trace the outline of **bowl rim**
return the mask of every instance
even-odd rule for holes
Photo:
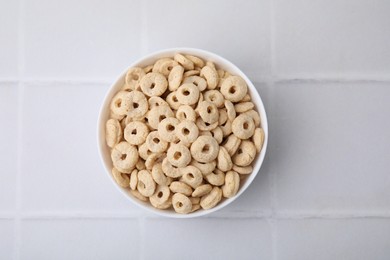
[[[219,210],[230,204],[240,196],[250,185],[259,172],[264,160],[267,149],[268,141],[268,122],[266,112],[260,95],[253,83],[238,67],[228,60],[217,54],[203,49],[182,47],[172,48],[164,49],[150,53],[138,59],[128,66],[114,81],[110,86],[104,96],[99,112],[97,123],[97,142],[99,157],[108,177],[116,188],[129,200],[134,204],[149,212],[165,217],[176,218],[194,218],[210,214]],[[187,214],[180,214],[173,211],[167,211],[154,208],[150,205],[146,205],[142,202],[128,194],[125,189],[121,187],[117,184],[112,176],[111,171],[112,170],[106,162],[103,147],[106,146],[105,137],[105,122],[108,118],[103,118],[105,113],[109,109],[109,105],[113,92],[117,92],[119,88],[117,87],[121,82],[125,76],[129,68],[138,66],[146,60],[152,59],[156,60],[163,57],[171,57],[176,53],[187,54],[197,56],[203,59],[211,60],[221,67],[229,67],[233,70],[235,70],[234,74],[241,76],[247,84],[252,99],[255,103],[256,108],[261,118],[261,126],[265,132],[265,137],[261,153],[256,155],[252,173],[246,177],[245,184],[241,186],[238,192],[234,197],[226,199],[211,209],[197,211]]]

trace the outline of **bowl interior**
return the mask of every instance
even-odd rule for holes
[[[110,151],[105,142],[105,122],[109,119],[110,111],[109,107],[111,99],[120,90],[124,83],[127,69],[121,74],[116,82],[111,86],[106,95],[101,109],[98,121],[98,146],[101,158],[107,173],[114,185],[131,201],[145,209],[160,215],[178,218],[187,218],[201,216],[218,210],[229,204],[241,195],[255,178],[263,162],[266,151],[268,140],[268,129],[267,118],[263,103],[260,96],[255,87],[243,72],[230,62],[223,58],[215,54],[203,50],[188,48],[174,48],[160,51],[149,55],[133,63],[128,67],[142,67],[153,64],[157,60],[164,57],[172,57],[177,53],[188,54],[197,56],[215,63],[217,67],[227,71],[232,74],[241,76],[246,82],[248,86],[248,90],[254,104],[261,117],[261,125],[265,133],[265,138],[262,150],[257,156],[252,164],[253,166],[253,172],[241,181],[238,193],[232,198],[223,200],[215,207],[209,210],[199,210],[193,213],[187,214],[179,214],[171,210],[160,210],[155,208],[148,203],[140,201],[132,196],[129,190],[124,189],[117,185],[111,174],[111,170],[113,166],[110,155]]]

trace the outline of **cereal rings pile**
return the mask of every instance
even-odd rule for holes
[[[128,70],[123,87],[112,99],[110,105],[110,118],[106,123],[106,143],[111,148],[112,174],[118,185],[129,190],[133,196],[142,201],[149,201],[152,206],[159,209],[174,209],[177,213],[186,214],[202,209],[211,209],[224,199],[234,197],[240,188],[240,181],[253,171],[252,163],[262,148],[265,136],[261,124],[260,116],[251,100],[246,82],[242,78],[217,68],[213,63],[191,55],[176,54],[173,58],[163,58],[144,68],[135,67]]]

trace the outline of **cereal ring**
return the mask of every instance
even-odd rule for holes
[[[219,150],[219,146],[217,142],[213,137],[205,136],[199,136],[193,143],[191,146],[190,150],[193,157],[193,158],[199,162],[206,162],[204,163],[210,162],[217,158]]]
[[[148,200],[147,197],[143,196],[138,190],[130,190],[130,192],[133,196],[142,201],[146,202]]]
[[[105,133],[106,141],[107,145],[111,148],[115,146],[115,145],[119,143],[122,137],[122,130],[121,125],[118,120],[114,119],[109,119],[106,123],[106,135]]]
[[[219,78],[218,75],[217,71],[213,68],[207,65],[201,69],[200,76],[204,77],[206,80],[208,85],[207,88],[210,89],[215,89],[218,83]]]
[[[218,187],[214,187],[209,193],[201,197],[200,205],[204,210],[210,209],[214,207],[221,201],[222,197],[222,190]]]
[[[235,110],[237,113],[241,113],[246,112],[253,109],[254,108],[254,104],[251,102],[241,102],[239,103],[234,106]]]
[[[184,78],[190,77],[192,76],[196,76],[200,74],[200,71],[198,70],[191,70],[184,72],[183,77]]]
[[[146,143],[148,147],[149,150],[155,153],[161,153],[165,151],[168,147],[168,143],[160,138],[158,131],[153,131],[149,133],[146,139]]]
[[[172,110],[171,110],[169,106],[163,106],[165,105],[161,106],[155,107],[148,111],[146,118],[147,117],[149,125],[154,129],[158,129],[158,126],[160,122],[166,118],[169,118],[174,116],[174,114]]]
[[[242,102],[246,102],[251,101],[251,96],[248,94],[246,94],[241,101]]]
[[[154,65],[150,65],[143,68],[143,69],[145,73],[145,74],[151,72],[152,72],[153,66]]]
[[[199,129],[198,128],[195,124],[194,122],[188,120],[184,120],[177,125],[176,130],[175,132],[180,141],[184,143],[189,144],[193,143],[198,137],[199,133]]]
[[[222,171],[228,171],[232,169],[233,165],[231,158],[231,157],[226,149],[222,145],[219,150],[219,153],[217,159],[217,168]]]
[[[225,173],[217,169],[216,168],[213,172],[205,176],[205,179],[212,185],[216,186],[220,186],[224,184],[225,180]]]
[[[192,204],[189,198],[186,196],[180,193],[177,193],[172,196],[172,204],[174,209],[177,213],[184,214],[190,213],[192,209]]]
[[[203,180],[203,176],[200,170],[194,166],[189,165],[184,168],[180,169],[182,172],[182,176],[180,180],[185,183],[189,185],[193,188],[195,189],[196,188],[201,184]]]
[[[152,205],[152,206],[156,207],[158,209],[164,209],[162,210],[170,208],[172,205],[172,199],[170,198],[165,202],[161,204],[155,204],[153,205],[151,199],[150,201],[150,197],[149,196],[149,200]]]
[[[153,179],[150,173],[146,170],[142,170],[138,172],[138,180],[137,189],[141,194],[142,195],[146,197],[149,197],[153,195],[156,188],[156,184]]]
[[[130,108],[130,93],[126,91],[119,91],[112,99],[111,104],[110,102],[110,107],[112,114],[113,115],[114,115],[116,119],[120,119],[120,117],[122,117],[127,114]]]
[[[223,132],[221,128],[219,127],[217,127],[211,131],[211,133],[213,137],[217,142],[219,144],[221,144],[223,140]]]
[[[190,164],[194,166],[200,170],[201,171],[203,175],[205,175],[209,174],[215,170],[217,164],[215,160],[211,162],[205,163],[199,162],[195,160],[192,160]]]
[[[200,209],[201,208],[200,204],[194,204],[193,203],[192,208],[190,212],[192,213]]]
[[[196,197],[189,197],[189,198],[193,205],[195,204],[199,204],[200,202],[200,198]]]
[[[167,158],[164,158],[163,162],[162,163],[162,169],[166,176],[173,178],[177,178],[182,176],[182,175],[181,171],[177,168],[170,164]]]
[[[110,112],[110,118],[119,120],[123,120],[125,117],[125,115],[120,115],[116,114],[111,111]]]
[[[212,133],[209,131],[200,131],[199,134],[199,136],[211,136],[212,138]]]
[[[146,169],[145,162],[143,159],[139,159],[137,163],[136,164],[136,169],[138,170],[142,170]]]
[[[265,136],[264,130],[261,128],[256,128],[254,133],[252,137],[252,140],[256,148],[257,153],[260,153],[261,150],[264,142]]]
[[[246,83],[241,77],[237,76],[231,76],[227,78],[226,78],[223,83],[220,90],[224,97],[232,102],[239,102],[247,93],[247,85]]]
[[[218,126],[218,121],[212,124],[210,124],[205,122],[199,117],[196,121],[196,126],[200,129],[198,130],[205,131],[210,131],[214,129]]]
[[[209,90],[205,92],[204,91],[203,97],[204,95],[204,100],[207,101],[214,103],[218,108],[222,108],[224,106],[224,102],[225,100],[222,94],[217,90]]]
[[[151,109],[157,106],[167,105],[169,104],[160,97],[154,96],[152,97],[150,97],[148,101],[149,107]]]
[[[247,139],[254,135],[255,125],[253,120],[251,116],[241,114],[232,122],[232,131],[234,135],[241,139]]]
[[[134,121],[129,123],[124,130],[124,139],[129,143],[133,145],[139,145],[145,142],[146,138],[149,133],[149,130],[147,126],[143,123],[138,121]]]
[[[227,113],[228,120],[233,121],[236,117],[236,112],[235,107],[231,101],[227,100],[225,100],[225,106]]]
[[[163,58],[161,59],[157,60],[153,67],[152,71],[155,72],[162,74],[166,77],[168,76],[170,72],[173,68],[174,67],[178,65],[178,63],[170,58]]]
[[[233,168],[232,169],[238,173],[242,175],[244,175],[252,173],[253,169],[253,167],[251,165],[243,167],[238,166],[233,164]]]
[[[171,94],[170,92],[166,98],[167,103],[168,103],[171,108],[177,110],[181,105],[181,104],[177,98],[177,93],[175,92],[171,92]]]
[[[167,157],[170,164],[179,168],[187,166],[190,163],[191,159],[191,155],[189,149],[185,146],[181,144],[172,144],[169,148],[167,152]]]
[[[154,165],[152,169],[152,177],[157,184],[163,186],[168,185],[172,182],[172,178],[170,177],[165,176],[165,175],[162,169],[162,163],[158,163]]]
[[[261,121],[261,119],[257,111],[253,110],[250,110],[245,112],[242,114],[252,117],[253,120],[255,124],[255,127],[260,127]]]
[[[165,158],[165,154],[155,153],[154,153],[148,157],[145,163],[145,165],[146,169],[151,171],[153,167],[156,163],[161,163],[164,158]]]
[[[153,96],[161,96],[166,90],[168,86],[168,83],[166,79],[163,75],[159,73],[152,72],[147,74],[146,74],[141,80],[139,84],[143,93],[150,97]]]
[[[115,168],[112,168],[112,174],[114,179],[118,185],[124,188],[130,187],[129,186],[130,179],[129,176],[126,174],[122,173]]]
[[[243,167],[250,165],[253,161],[256,155],[256,150],[255,146],[251,141],[243,140],[242,141],[237,151],[233,156],[232,159],[233,163],[239,166],[245,166]]]
[[[206,89],[207,85],[207,83],[205,79],[201,77],[197,76],[192,76],[184,78],[183,83],[191,83],[198,87],[199,91],[204,91]]]
[[[176,118],[180,120],[181,121],[188,120],[194,122],[195,122],[196,118],[196,114],[194,109],[191,106],[187,105],[181,105],[177,110],[176,114]]]
[[[136,67],[132,67],[134,68],[131,68],[127,71],[125,79],[125,84],[123,90],[135,90],[136,87],[139,83],[141,79],[145,74],[144,70],[142,68]]]
[[[194,63],[194,65],[201,68],[204,67],[205,64],[203,60],[198,57],[191,55],[185,55],[186,57]]]
[[[170,204],[167,205],[166,202],[168,202],[170,198],[171,192],[168,186],[164,186],[158,185],[153,195],[149,197],[149,200],[153,207],[161,209],[167,208],[164,206],[170,206]]]
[[[232,132],[232,122],[229,120],[227,120],[224,124],[220,125],[220,127],[223,133],[224,138],[225,137],[231,134]]]
[[[125,141],[123,141],[114,146],[114,147],[111,152],[111,158],[113,162],[114,167],[118,169],[121,172],[126,173],[130,173],[134,168],[137,162],[139,157],[137,149],[132,145],[131,145]]]
[[[241,139],[240,139],[233,134],[232,134],[228,136],[223,146],[227,151],[230,156],[233,156],[237,150],[241,143]]]
[[[201,197],[207,194],[212,190],[213,186],[212,186],[209,184],[204,184],[200,186],[199,186],[193,191],[192,196],[193,197]]]
[[[221,125],[225,124],[228,119],[227,112],[227,110],[225,109],[219,109],[219,118],[218,122],[220,126]]]
[[[217,70],[218,76],[221,80],[224,76],[225,72],[225,71],[221,69],[219,69]]]
[[[146,161],[148,157],[152,154],[153,154],[153,152],[149,150],[148,145],[145,143],[144,143],[138,147],[139,156],[144,160]]]
[[[139,170],[135,169],[131,172],[130,178],[130,182],[129,183],[131,190],[135,190],[137,188],[138,178],[138,171]]]
[[[176,128],[176,127],[179,123],[179,120],[173,117],[169,117],[171,118],[166,118],[162,120],[158,126],[158,132],[161,139],[167,142],[173,142],[178,139],[175,132]]]
[[[187,70],[193,70],[194,68],[194,63],[189,59],[181,54],[180,55],[179,53],[174,55],[174,60],[178,62],[180,64]]]
[[[217,71],[216,67],[214,63],[210,61],[207,61],[206,64],[206,66],[208,66],[216,71]]]
[[[183,77],[184,69],[182,66],[178,65],[174,67],[173,68],[169,74],[168,80],[169,90],[171,91],[175,91],[180,85],[182,81]]]
[[[178,88],[176,92],[176,96],[178,100],[181,104],[187,105],[191,105],[196,104],[199,98],[199,89],[194,84],[190,83],[185,83]]]
[[[187,196],[191,196],[192,192],[192,188],[188,185],[182,182],[178,181],[173,181],[169,187],[170,189],[173,193],[181,193]]]
[[[215,104],[208,101],[203,101],[198,105],[197,110],[199,114],[199,115],[205,123],[213,124],[214,123],[218,122],[219,114],[219,112]]]
[[[240,177],[237,172],[232,171],[230,171],[226,173],[225,178],[225,183],[222,187],[223,196],[227,198],[230,198],[236,195],[238,191],[240,184]]]
[[[148,104],[147,100],[145,96],[142,92],[138,91],[133,91],[129,93],[129,106],[127,114],[127,117],[134,118],[139,118],[145,115],[148,110]]]
[[[203,94],[201,93],[200,92],[199,97],[198,104],[203,101],[204,101]]]

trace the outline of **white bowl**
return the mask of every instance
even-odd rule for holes
[[[256,107],[261,117],[261,123],[265,133],[265,138],[262,150],[257,156],[252,164],[253,166],[253,172],[244,179],[240,185],[238,193],[232,198],[222,200],[216,207],[206,210],[201,209],[189,214],[178,214],[173,209],[169,210],[159,210],[150,205],[149,202],[143,202],[133,197],[129,191],[117,185],[111,174],[111,170],[113,166],[110,155],[110,151],[105,142],[105,124],[109,117],[110,112],[109,105],[112,98],[115,94],[123,86],[127,69],[122,73],[116,81],[109,89],[104,99],[98,120],[98,129],[97,133],[98,143],[98,149],[105,169],[108,176],[116,188],[133,203],[149,211],[162,216],[177,218],[189,218],[202,216],[216,211],[228,205],[236,199],[247,189],[254,179],[259,171],[264,159],[267,147],[268,139],[268,127],[267,118],[263,103],[259,94],[253,84],[243,72],[229,61],[216,54],[204,50],[189,48],[176,48],[158,51],[144,57],[133,63],[128,67],[142,67],[153,64],[156,60],[165,57],[173,57],[175,53],[189,54],[197,56],[215,63],[217,67],[225,70],[232,74],[241,76],[246,82],[248,86],[248,90]]]

